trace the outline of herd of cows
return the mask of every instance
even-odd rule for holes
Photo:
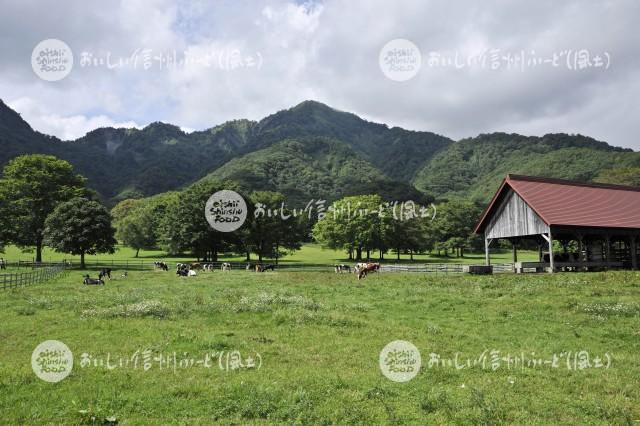
[[[334,265],[335,273],[352,273],[356,274],[359,280],[366,277],[370,273],[375,272],[379,272],[381,264],[368,262],[366,263],[357,263],[354,267],[344,264]],[[197,276],[199,271],[204,271],[213,272],[218,266],[213,263],[204,263],[197,262],[193,263],[176,263],[176,276],[183,277]],[[104,268],[100,271],[97,279],[91,277],[87,273],[83,277],[83,284],[88,285],[104,285],[106,277],[111,280],[112,269],[108,268]],[[275,271],[277,265],[271,264],[253,263],[247,263],[244,269],[247,271],[264,272],[269,271]],[[169,271],[169,265],[163,261],[155,261],[153,269],[165,271]],[[228,262],[224,262],[218,265],[222,271],[231,271],[233,265]],[[123,279],[127,277],[127,271],[122,274]]]
[[[211,272],[218,267],[213,263],[201,263],[176,263],[176,275],[185,277],[190,276],[196,276],[199,271],[207,271]],[[263,264],[259,263],[255,264],[247,263],[245,269],[249,271],[253,270],[257,272],[275,271],[275,265],[271,264]],[[154,262],[154,267],[168,272],[168,265],[164,262]],[[232,267],[232,264],[228,262],[224,262],[220,264],[220,269],[223,271],[231,271]]]

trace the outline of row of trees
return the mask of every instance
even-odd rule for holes
[[[42,250],[45,245],[53,248],[58,251],[81,256],[81,263],[84,268],[84,254],[113,253],[116,242],[109,212],[103,205],[98,202],[95,193],[85,187],[85,179],[74,172],[72,166],[67,162],[48,155],[26,155],[15,158],[4,167],[0,183],[0,240],[2,244],[11,243],[23,248],[35,247],[35,261],[42,262]]]
[[[374,250],[381,258],[388,252],[415,254],[430,251],[463,256],[466,249],[479,248],[480,240],[472,234],[472,227],[480,213],[479,207],[470,202],[454,201],[439,204],[435,211],[429,209],[426,214],[411,204],[389,205],[376,195],[346,197],[333,203],[320,218],[301,214],[295,215],[287,206],[281,193],[263,191],[251,192],[231,181],[203,180],[179,192],[169,192],[145,199],[131,199],[120,202],[109,212],[99,201],[95,193],[85,187],[85,179],[75,173],[69,163],[47,155],[28,155],[15,158],[4,168],[0,183],[0,243],[11,243],[23,248],[35,248],[35,261],[42,261],[42,249],[46,245],[58,251],[80,256],[83,267],[85,254],[112,253],[117,241],[138,250],[161,248],[169,254],[189,253],[204,261],[216,261],[220,253],[242,253],[249,261],[254,254],[258,260],[277,259],[301,247],[302,243],[313,239],[330,248],[344,250],[351,259],[369,258]],[[244,196],[249,209],[245,224],[235,232],[228,233],[218,232],[209,225],[204,216],[206,200],[214,193],[223,189],[232,189]],[[256,206],[265,208],[256,212]]]
[[[284,206],[284,211],[269,215],[266,211],[256,215],[254,209],[258,205],[281,209],[285,200],[283,194],[268,191],[248,192],[239,187],[235,182],[209,180],[199,182],[180,192],[172,192],[141,200],[126,200],[121,202],[111,210],[117,230],[118,241],[137,250],[160,247],[169,254],[190,253],[199,259],[207,261],[216,261],[220,253],[226,252],[243,253],[248,261],[253,253],[260,262],[264,258],[277,259],[292,251],[300,248],[302,243],[308,239],[308,226],[301,216],[293,217],[292,212]],[[240,229],[229,233],[216,231],[207,222],[204,215],[206,201],[214,193],[223,189],[231,189],[241,194],[248,205],[247,220]],[[282,215],[290,217],[286,220],[282,220]]]
[[[412,204],[393,205],[386,203],[377,195],[347,197],[333,203],[328,214],[313,226],[313,237],[326,247],[347,251],[350,259],[370,258],[373,251],[377,251],[380,258],[384,258],[384,254],[390,251],[395,252],[398,260],[401,253],[413,254],[434,251],[448,255],[451,251],[457,256],[463,256],[465,248],[478,249],[482,243],[482,239],[473,234],[473,226],[481,211],[479,207],[472,202],[460,201],[449,201],[422,211]]]
[[[434,251],[446,255],[453,253],[457,256],[463,256],[466,249],[480,249],[482,240],[473,234],[473,226],[481,211],[473,202],[453,201],[439,204],[434,210],[428,209],[425,215],[414,205],[415,218],[407,218],[412,212],[412,204],[390,205],[376,195],[352,196],[334,202],[320,220],[309,219],[308,215],[294,215],[284,204],[284,195],[273,192],[245,192],[233,182],[205,181],[196,184],[181,192],[168,193],[142,200],[125,200],[114,207],[112,213],[117,230],[118,241],[137,250],[160,248],[171,254],[190,252],[199,259],[216,261],[221,252],[243,253],[248,261],[253,253],[261,262],[263,258],[277,259],[299,248],[306,241],[315,240],[326,247],[345,251],[351,259],[369,258],[374,250],[380,257],[392,250],[399,259],[401,253],[413,254]],[[221,189],[232,189],[243,195],[249,207],[247,221],[238,231],[223,234],[211,228],[204,217],[204,206],[210,195]],[[254,215],[256,205],[266,206],[273,214]]]

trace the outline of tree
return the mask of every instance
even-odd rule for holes
[[[640,187],[640,167],[625,167],[621,168],[602,170],[594,180],[595,182],[604,183],[624,185],[635,186]]]
[[[81,256],[81,267],[85,268],[85,254],[114,253],[114,247],[117,243],[114,236],[115,231],[111,225],[111,217],[108,210],[98,202],[79,197],[59,204],[47,218],[44,227],[44,242],[57,251]]]
[[[383,202],[379,195],[363,195],[359,196],[346,197],[333,203],[326,215],[313,226],[313,238],[324,246],[335,249],[345,249],[349,254],[349,259],[353,258],[354,251],[356,260],[361,260],[365,250],[368,259],[372,250],[385,248],[384,239],[384,220],[379,213]]]
[[[151,208],[144,206],[133,210],[119,220],[116,225],[117,230],[116,235],[117,239],[123,244],[136,250],[135,258],[138,257],[140,249],[151,249],[155,247],[156,243],[156,239],[154,227],[154,220]]]
[[[401,252],[410,252],[412,261],[414,253],[423,251],[429,249],[434,245],[430,236],[428,224],[423,218],[416,217],[402,220],[395,219],[388,221],[387,230],[385,234],[385,239],[388,247],[392,249],[396,252],[396,258],[399,262]]]
[[[305,236],[305,227],[300,217],[295,217],[284,205],[284,195],[276,192],[258,191],[251,194],[250,199],[254,206],[258,206],[252,216],[248,218],[248,223],[243,238],[248,251],[255,253],[260,261],[264,258],[275,258],[277,263],[278,259],[292,251],[300,248]]]
[[[144,204],[146,200],[140,199],[126,199],[116,204],[111,210],[111,214],[113,222],[116,223],[125,218],[131,213],[136,210]]]
[[[437,205],[436,216],[432,223],[432,231],[435,235],[438,242],[436,245],[437,250],[444,249],[446,255],[448,250],[453,250],[459,256],[464,257],[464,249],[469,247],[478,239],[473,233],[474,227],[480,216],[482,210],[477,205],[470,201],[458,200],[453,200]]]
[[[212,228],[207,221],[205,215],[205,205],[210,196],[219,190],[226,189],[239,191],[236,184],[214,180],[205,180],[194,184],[168,200],[165,211],[165,218],[162,225],[162,232],[163,244],[171,253],[190,252],[199,259],[217,261],[218,254],[229,248],[231,243],[235,242],[237,236],[233,233],[220,232]]]
[[[6,220],[4,235],[5,239],[21,247],[36,247],[36,261],[41,263],[45,223],[46,218],[55,209],[57,205],[78,196],[85,196],[87,192],[84,187],[85,180],[81,175],[75,174],[71,165],[67,162],[48,155],[24,155],[14,159],[5,166],[0,181],[0,215]]]

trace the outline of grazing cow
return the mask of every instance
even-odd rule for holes
[[[246,271],[250,271],[252,268],[252,267],[251,263],[247,263],[245,269]]]
[[[221,264],[221,270],[224,271],[230,271],[231,269],[231,263],[227,262],[225,262]]]
[[[378,263],[369,263],[364,266],[359,268],[358,271],[358,280],[359,280],[366,277],[370,272],[378,272],[380,268],[380,264]]]
[[[342,273],[344,272],[349,273],[351,272],[351,268],[347,265],[342,264],[338,265],[334,265],[335,272],[338,273]]]
[[[2,258],[0,258],[0,270],[6,270],[6,261]]]
[[[155,261],[154,264],[154,269],[160,269],[164,271],[168,271],[168,264],[163,261]]]
[[[214,264],[212,263],[205,263],[207,264],[203,264],[203,269],[204,271],[208,271],[212,272],[214,269]]]
[[[268,270],[275,271],[275,265],[271,264],[256,264],[256,272],[264,272]]]
[[[111,269],[109,268],[103,268],[100,272],[98,276],[98,279],[102,280],[105,276],[108,277],[109,280],[111,280]]]
[[[83,284],[86,285],[103,285],[105,284],[103,280],[100,278],[96,279],[90,278],[91,277],[87,274],[83,276]]]
[[[367,263],[356,263],[356,264],[353,268],[353,272],[356,274],[358,274],[361,269],[365,267],[366,267]]]

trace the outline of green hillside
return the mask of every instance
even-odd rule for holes
[[[619,167],[630,167],[640,165],[640,154],[627,149],[613,147],[605,143],[581,135],[549,134],[542,137],[528,137],[515,134],[495,133],[462,140],[452,144],[446,149],[440,152],[423,168],[418,172],[413,182],[418,189],[446,198],[451,197],[468,197],[483,201],[488,200],[506,174],[510,173],[590,181],[597,177],[602,171]]]
[[[304,207],[310,199],[317,199],[333,200],[350,195],[377,193],[390,201],[395,200],[402,201],[410,199],[417,201],[427,201],[428,197],[416,190],[406,182],[395,181],[385,175],[338,140],[314,137],[284,140],[269,147],[232,160],[209,175],[205,179],[233,180],[245,187],[257,190],[277,191],[285,194],[290,205]]]
[[[580,135],[554,134],[536,137],[502,133],[485,134],[455,142],[431,132],[417,132],[366,121],[354,114],[337,110],[315,101],[306,101],[292,108],[277,112],[259,121],[234,120],[200,132],[185,133],[177,126],[157,122],[140,129],[99,128],[74,141],[64,141],[36,132],[14,111],[0,101],[0,167],[19,154],[32,153],[51,154],[71,162],[77,171],[88,178],[88,185],[97,191],[106,203],[112,205],[121,199],[145,197],[186,187],[203,178],[212,177],[236,180],[249,190],[269,190],[282,192],[293,202],[320,198],[330,200],[346,195],[377,193],[392,200],[464,197],[486,202],[507,172],[587,181],[597,179],[623,183],[634,182],[628,171],[640,166],[640,154]]]

